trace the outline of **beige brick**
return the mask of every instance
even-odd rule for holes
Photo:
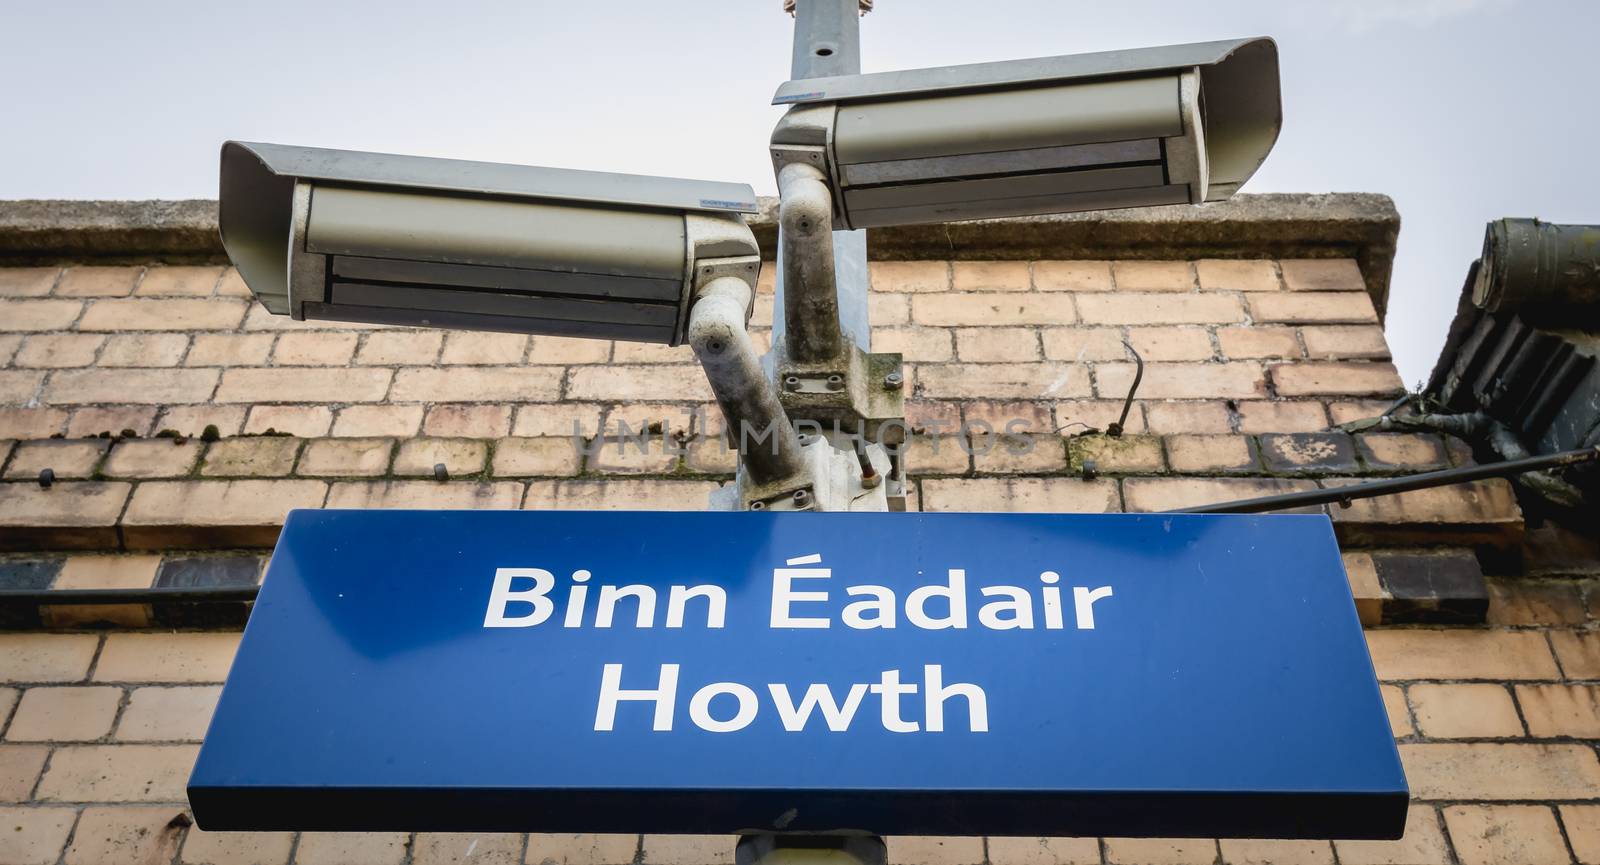
[[[529,482],[524,510],[702,510],[706,509],[709,496],[720,484],[710,481],[645,480],[641,479],[608,479],[603,481],[560,480]]]
[[[185,794],[185,785],[199,746],[126,744],[122,745],[69,745],[56,749],[36,795],[40,801],[88,802],[166,802],[183,801]]]
[[[216,287],[216,295],[220,297],[233,297],[249,299],[253,298],[253,294],[245,283],[242,277],[235,268],[227,267]]]
[[[974,837],[892,836],[886,839],[887,860],[890,865],[978,865],[985,861],[983,839]]]
[[[1394,366],[1388,363],[1322,362],[1271,365],[1270,374],[1278,396],[1398,395],[1404,391],[1404,386]]]
[[[1113,277],[1117,290],[1129,292],[1192,292],[1196,284],[1192,263],[1185,261],[1149,261],[1127,260],[1112,262]]]
[[[1302,357],[1302,350],[1294,329],[1286,327],[1262,326],[1225,327],[1217,329],[1217,337],[1224,356],[1231,359],[1298,358]]]
[[[523,853],[523,838],[522,834],[450,833],[419,833],[414,840],[411,853],[412,865],[520,865]]]
[[[74,300],[14,300],[0,299],[0,332],[34,332],[64,330],[77,320],[84,306],[83,302]]]
[[[1300,333],[1308,355],[1314,359],[1390,359],[1390,351],[1382,328],[1375,325],[1360,325],[1356,326],[1310,326],[1301,328]]]
[[[753,301],[749,326],[754,329],[772,328],[775,297],[771,295],[758,295]],[[898,321],[888,321],[873,312],[869,317],[869,321],[888,324],[904,322],[903,318]],[[877,297],[895,297],[891,295],[879,295],[869,292],[869,309],[875,308],[874,302]]]
[[[1073,295],[1062,293],[950,293],[917,295],[911,298],[912,319],[919,325],[944,326],[999,326],[1072,324],[1076,319]]]
[[[874,292],[868,296],[869,320],[873,326],[892,326],[910,323],[910,294],[882,294]],[[769,316],[766,324],[752,326],[770,327],[770,306],[769,304]],[[762,305],[757,303],[758,310]]]
[[[126,266],[111,267],[99,266],[79,266],[67,268],[56,285],[54,294],[59,297],[125,297],[133,291],[135,282],[141,274],[143,268]]]
[[[46,377],[44,372],[17,370],[0,370],[0,403],[23,404],[34,402]]]
[[[24,340],[13,361],[15,366],[25,368],[73,368],[90,366],[94,363],[100,347],[104,344],[106,337],[94,334],[64,333],[46,333],[27,336]]]
[[[211,296],[221,277],[224,268],[212,266],[151,266],[145,270],[134,292],[135,296],[181,296],[198,297]]]
[[[328,489],[324,482],[309,480],[263,480],[249,479],[205,481],[149,481],[139,485],[121,522],[128,549],[160,549],[170,547],[265,547],[273,545],[288,511],[297,507],[320,507]]]
[[[334,332],[310,332],[306,333],[287,333],[279,336],[272,355],[274,364],[280,366],[345,366],[349,364],[355,352],[358,334]]]
[[[1136,435],[1113,437],[1106,435],[1080,435],[1068,439],[1069,470],[1080,474],[1087,460],[1093,460],[1097,471],[1103,473],[1149,473],[1162,471],[1165,465],[1161,443],[1159,437]]]
[[[437,359],[445,335],[438,331],[379,331],[367,334],[355,359],[356,364],[382,366],[414,366],[431,364]]]
[[[101,300],[91,303],[77,327],[84,331],[124,331],[139,330],[162,331],[233,330],[243,321],[248,305],[241,301],[229,299],[162,299],[128,298]]]
[[[1032,287],[1028,261],[958,261],[952,263],[953,290],[959,292],[1027,291]]]
[[[1092,838],[1002,837],[992,836],[987,839],[988,861],[993,865],[1098,865],[1101,861],[1098,839]]]
[[[1215,355],[1209,330],[1201,327],[1175,326],[1171,327],[1138,327],[1129,329],[1129,340],[1133,347],[1145,361],[1210,361]]]
[[[1232,432],[1233,428],[1231,415],[1225,402],[1218,400],[1201,401],[1141,401],[1148,431],[1157,434],[1176,433],[1219,434]]]
[[[554,404],[518,406],[511,434],[517,437],[570,437],[575,435],[592,436],[599,434],[602,409],[600,405],[565,402]]]
[[[1070,327],[1050,327],[1041,330],[1044,353],[1046,359],[1079,363],[1090,361],[1125,360],[1129,355],[1122,341],[1121,328],[1098,327],[1094,328]]]
[[[481,438],[486,439],[504,437],[511,429],[512,407],[489,404],[444,404],[429,407],[423,422],[422,432],[426,435],[444,437]]]
[[[1213,324],[1225,324],[1245,321],[1244,307],[1236,297],[1210,294],[1138,293],[1120,291],[1101,295],[1086,295],[1078,298],[1078,308],[1084,323],[1106,325]]]
[[[296,865],[399,865],[407,859],[408,835],[404,833],[307,832],[301,834],[295,857]]]
[[[448,365],[508,365],[521,363],[528,350],[528,336],[520,334],[473,332],[463,332],[457,331],[447,335],[439,362]]]
[[[155,368],[176,366],[183,358],[189,346],[189,336],[185,334],[160,333],[156,334],[120,334],[109,337],[97,363],[102,367],[148,367]]]
[[[1356,437],[1358,448],[1370,468],[1385,470],[1400,468],[1411,470],[1421,470],[1447,468],[1450,462],[1442,440],[1436,435],[1408,433],[1374,433]]]
[[[144,687],[133,690],[116,730],[115,739],[127,741],[200,741],[204,736],[221,690],[219,686],[197,686],[193,687]]]
[[[523,491],[521,484],[513,482],[479,483],[475,482],[401,481],[354,481],[334,483],[328,497],[327,508],[513,509],[518,507]]]
[[[724,835],[644,835],[642,841],[642,862],[648,865],[732,865],[737,837]]]
[[[240,639],[239,633],[113,633],[108,635],[93,677],[96,682],[126,682],[219,683],[224,680]]]
[[[131,485],[119,482],[79,482],[67,481],[43,490],[35,483],[20,482],[0,484],[0,550],[44,549],[96,549],[116,546],[116,519],[129,497]]]
[[[1334,865],[1333,851],[1329,841],[1320,841],[1222,839],[1220,843],[1223,860],[1232,865]]]
[[[336,437],[409,437],[416,434],[422,423],[424,408],[419,405],[374,405],[370,406],[352,406],[340,410],[331,432]]]
[[[1032,264],[1033,283],[1036,289],[1042,291],[1069,291],[1076,292],[1099,291],[1111,291],[1114,287],[1111,272],[1111,261],[1037,261]]]
[[[1355,421],[1379,417],[1393,403],[1393,399],[1367,399],[1363,400],[1341,400],[1328,402],[1328,414],[1333,424],[1338,425]]]
[[[541,402],[558,399],[561,381],[561,369],[554,367],[475,367],[471,368],[407,368],[398,371],[390,399],[396,401],[449,402]],[[608,367],[583,369],[607,371]]]
[[[1328,418],[1321,403],[1314,401],[1251,400],[1238,402],[1239,431],[1243,433],[1281,433],[1320,432],[1329,429]]]
[[[48,294],[57,281],[62,269],[54,267],[34,267],[28,268],[0,267],[0,297],[41,297]]]
[[[1139,397],[1150,399],[1223,398],[1257,397],[1266,395],[1266,381],[1261,365],[1253,362],[1201,363],[1174,363],[1152,362],[1146,364],[1138,392]],[[1094,375],[1097,395],[1103,398],[1121,398],[1127,395],[1137,369],[1133,363],[1103,363],[1096,365]]]
[[[1600,805],[1561,805],[1558,810],[1568,838],[1578,861],[1584,865],[1593,865],[1600,862]]]
[[[0,438],[49,438],[62,430],[67,424],[67,413],[58,408],[6,408],[0,405]]]
[[[191,827],[184,841],[180,862],[186,865],[286,865],[294,837],[292,832],[207,832],[196,827]]]
[[[301,439],[285,436],[251,436],[223,440],[210,444],[206,451],[200,474],[209,477],[280,477],[290,474],[302,443]]]
[[[23,692],[22,698],[6,734],[7,740],[23,742],[44,741],[79,741],[99,739],[110,731],[122,697],[122,689],[110,687],[63,687],[32,687]]]
[[[1341,556],[1359,618],[1363,626],[1372,627],[1381,624],[1383,601],[1392,596],[1381,584],[1373,557],[1370,553],[1359,551],[1345,551]],[[1391,722],[1395,717],[1395,709],[1391,702],[1389,690],[1392,686],[1383,686],[1385,703],[1390,712]],[[1404,697],[1399,696],[1399,707],[1402,714],[1409,718],[1409,709],[1405,706]]]
[[[640,836],[620,834],[555,834],[533,833],[528,835],[526,865],[632,865],[640,848]]]
[[[295,473],[304,476],[316,476],[369,477],[387,474],[395,442],[387,438],[375,438],[363,439],[351,438],[347,439],[318,439],[307,442],[300,456]]]
[[[1279,262],[1286,288],[1296,291],[1366,291],[1366,284],[1354,259],[1317,259],[1283,260]]]
[[[962,404],[963,433],[980,434],[995,432],[1019,434],[1024,433],[1050,433],[1054,431],[1050,403],[1025,400],[1010,401],[976,400]],[[947,431],[933,426],[929,432],[957,432],[953,428]]]
[[[974,471],[984,474],[1033,474],[1058,473],[1067,468],[1066,451],[1062,439],[1051,432],[1040,435],[998,435],[976,434],[970,438]]]
[[[1026,399],[1041,400],[1088,396],[1092,393],[1087,368],[1076,364],[1047,362],[1020,364],[927,364],[916,367],[914,374],[918,396],[935,398]]]
[[[375,402],[383,399],[394,374],[390,369],[370,368],[329,369],[325,368],[236,368],[224,370],[215,401],[225,403],[291,402]],[[397,395],[395,399],[408,399]]]
[[[1122,400],[1067,400],[1055,404],[1055,425],[1058,432],[1064,435],[1073,435],[1092,430],[1103,430],[1119,420],[1123,406]],[[1124,432],[1137,434],[1145,432],[1146,428],[1143,409],[1137,403],[1131,410],[1124,425]]]
[[[712,399],[712,394],[703,374],[697,367],[643,366],[617,366],[604,367],[588,366],[571,368],[567,386],[567,398],[576,400],[626,401],[681,400],[702,403]]]
[[[1125,509],[1130,512],[1156,512],[1315,489],[1314,482],[1269,478],[1127,478],[1123,484]]]
[[[1567,626],[1582,625],[1588,621],[1590,614],[1583,601],[1583,583],[1566,580],[1533,580],[1516,577],[1506,579],[1491,577],[1487,582],[1489,593],[1489,608],[1487,622],[1492,625],[1548,625]],[[1527,571],[1534,571],[1539,565],[1530,563],[1524,566]]]
[[[1107,862],[1111,865],[1213,865],[1219,857],[1217,841],[1208,839],[1190,839],[1108,838],[1104,841]]]
[[[0,802],[15,803],[28,801],[39,778],[50,750],[46,745],[0,745]],[[5,827],[0,822],[0,831]]]
[[[688,345],[673,346],[625,341],[617,341],[614,345],[601,341],[579,341],[590,342],[599,347],[609,347],[611,355],[594,357],[598,352],[593,353],[588,359],[568,362],[589,364],[611,362],[622,364],[687,364],[696,362],[692,350]],[[545,361],[556,361],[553,356]],[[751,341],[756,342],[754,335]],[[875,342],[874,349],[878,348]]]
[[[252,406],[243,433],[251,435],[282,433],[301,438],[314,438],[327,435],[332,425],[332,411],[325,406]]]
[[[1270,260],[1232,260],[1210,259],[1195,262],[1200,288],[1207,291],[1274,291],[1282,288],[1276,263]]]
[[[1546,680],[1560,677],[1542,634],[1527,631],[1408,629],[1381,629],[1367,632],[1367,641],[1379,678],[1387,680],[1440,679],[1469,680]]]
[[[684,467],[688,471],[703,474],[732,475],[737,471],[738,453],[721,435],[714,437],[699,437],[688,442],[685,448]]]
[[[1452,685],[1418,684],[1410,687],[1409,694],[1421,733],[1434,739],[1520,737],[1525,733],[1508,689],[1498,684],[1474,684]]]
[[[1397,738],[1409,736],[1415,732],[1404,692],[1399,686],[1386,684],[1380,686],[1380,690],[1393,735]],[[1363,619],[1363,625],[1368,623]]]
[[[643,442],[634,437],[598,439],[588,444],[585,462],[585,471],[608,474],[668,474],[676,469],[682,456],[682,448],[677,441],[657,435],[648,435]]]
[[[957,354],[963,362],[1019,362],[1036,361],[1042,358],[1038,332],[1031,328],[962,328],[955,331]]]
[[[139,589],[152,587],[161,559],[160,555],[84,555],[68,557],[65,561],[52,586],[57,589]]]
[[[1551,642],[1567,679],[1590,680],[1600,679],[1600,634],[1584,631],[1555,630],[1550,633]]]
[[[372,330],[387,329],[382,325],[378,325],[343,321],[339,322],[319,321],[296,321],[289,316],[270,313],[265,307],[258,304],[252,304],[243,324],[243,330],[262,332],[290,332]],[[219,296],[225,295],[224,289],[230,285],[229,280],[225,276],[223,283],[219,284]]]
[[[1600,688],[1590,685],[1517,685],[1516,696],[1531,735],[1538,738],[1567,737],[1590,739],[1600,738]]]
[[[1341,539],[1364,543],[1405,542],[1511,544],[1520,538],[1523,530],[1523,519],[1510,483],[1503,479],[1490,479],[1446,487],[1439,487],[1353,501],[1349,508],[1333,508],[1330,512]]]
[[[876,328],[872,334],[872,348],[878,353],[900,353],[907,362],[939,362],[951,360],[953,356],[951,331],[945,328],[899,327],[895,328]]]
[[[64,370],[53,374],[45,392],[46,401],[60,405],[95,403],[118,403],[159,404],[204,402],[208,400],[218,381],[218,371],[213,369],[110,370],[94,369],[90,370]]]
[[[529,337],[529,346],[525,363],[566,365],[604,363],[613,358],[613,344],[606,340],[539,335]],[[673,355],[671,362],[693,362],[693,353],[687,346],[669,347],[618,341],[615,346],[642,347],[665,350]]]
[[[1230,435],[1177,435],[1165,437],[1166,456],[1173,471],[1185,473],[1230,472],[1250,472],[1258,470],[1258,460],[1253,441],[1248,436]]]
[[[1061,477],[1057,478],[1010,478],[927,480],[922,483],[923,509],[929,511],[977,512],[998,511],[1056,513],[1096,513],[1117,511],[1119,503],[1116,482],[1109,480],[1084,481],[1076,478]]]
[[[523,437],[501,439],[496,443],[492,465],[493,476],[500,477],[551,476],[570,476],[578,474],[581,468],[582,456],[576,440],[571,437],[552,436],[535,438]]]
[[[86,675],[99,643],[98,635],[78,634],[13,633],[0,635],[0,682],[72,682],[82,680]]]
[[[53,807],[0,807],[0,860],[11,865],[55,865],[60,858],[64,846],[78,816],[76,809]]]
[[[403,440],[396,457],[393,470],[397,476],[433,476],[436,464],[443,464],[451,477],[479,474],[484,471],[488,450],[486,442],[479,440],[430,438]]]
[[[1341,865],[1451,865],[1452,859],[1434,809],[1414,803],[1409,809],[1402,839],[1395,841],[1335,841],[1334,845],[1338,853]]]
[[[1464,865],[1565,865],[1571,861],[1558,824],[1550,807],[1529,805],[1486,806],[1457,805],[1442,810],[1459,861]]]
[[[91,436],[106,437],[125,434],[130,430],[134,436],[152,434],[157,408],[149,406],[105,406],[81,408],[74,411],[66,431],[67,438],[79,438]]]
[[[947,291],[951,285],[951,265],[944,261],[874,261],[869,263],[871,290],[878,292],[914,292]]]
[[[6,469],[5,477],[9,479],[35,480],[43,469],[50,468],[60,479],[77,479],[91,476],[110,446],[107,440],[77,440],[51,439],[18,443]]]
[[[971,463],[969,452],[970,446],[957,436],[939,436],[917,435],[908,440],[906,444],[903,459],[907,472],[914,477],[937,475],[963,474],[969,471]]]
[[[101,470],[107,477],[139,479],[180,477],[188,475],[196,463],[201,450],[201,444],[195,441],[169,438],[119,440],[112,448]]]
[[[80,818],[64,860],[65,865],[147,865],[170,862],[177,851],[183,831],[193,821],[178,805],[111,807],[103,806],[86,808]]]
[[[27,337],[21,334],[0,334],[0,366],[9,366],[23,342]]]
[[[1378,315],[1370,296],[1362,292],[1314,292],[1310,293],[1265,293],[1248,296],[1251,317],[1257,322],[1273,322],[1290,324],[1377,323]]]
[[[256,366],[265,364],[272,350],[274,337],[270,334],[201,333],[195,335],[193,343],[184,362],[186,366]]]

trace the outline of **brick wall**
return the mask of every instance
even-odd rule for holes
[[[697,508],[734,470],[708,390],[687,349],[531,337],[309,325],[267,315],[223,266],[0,267],[0,580],[47,590],[251,583],[288,507]],[[1135,511],[1163,509],[1469,463],[1463,444],[1427,435],[1345,435],[1335,424],[1379,413],[1402,390],[1381,332],[1368,278],[1352,259],[888,261],[872,264],[874,349],[905,353],[916,441],[909,457],[915,505],[925,510]],[[892,861],[938,865],[1176,862],[1481,863],[1600,862],[1600,650],[1586,581],[1571,579],[1593,559],[1562,534],[1527,531],[1508,483],[1489,481],[1331,509],[1417,802],[1405,841],[1360,843],[1057,839],[890,839]],[[13,631],[0,637],[0,863],[555,863],[709,865],[731,862],[732,840],[723,837],[208,834],[189,826],[181,789],[238,635],[153,603],[102,608],[49,605],[3,614]],[[1124,437],[1100,434],[1119,412],[1135,368],[1125,339],[1148,364]],[[619,423],[662,430],[646,453],[604,445]],[[1026,426],[1012,439],[981,435],[972,454],[955,437],[1019,418]],[[764,340],[772,311],[769,268],[753,323]],[[1482,619],[1489,623],[1459,628],[1393,624]],[[1539,580],[1499,577],[1538,570]]]

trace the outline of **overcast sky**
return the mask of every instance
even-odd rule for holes
[[[774,87],[788,76],[790,23],[778,0],[539,0],[191,2],[0,1],[0,79],[8,84],[0,116],[0,198],[215,198],[218,144],[228,138],[749,182],[765,195],[775,188],[763,145],[780,110],[768,105]],[[862,24],[864,72],[1261,35],[1280,42],[1285,116],[1282,138],[1247,192],[1371,191],[1393,196],[1403,218],[1387,329],[1402,373],[1412,383],[1430,370],[1469,262],[1478,254],[1485,221],[1503,216],[1537,216],[1551,221],[1600,222],[1596,39],[1600,27],[1597,0],[1180,0],[882,0]]]

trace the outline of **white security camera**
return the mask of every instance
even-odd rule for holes
[[[1223,200],[1232,195],[1256,170],[1276,141],[1281,122],[1277,49],[1271,38],[1253,39],[790,81],[781,86],[772,102],[794,106],[774,131],[771,147],[782,185],[785,166],[805,163],[824,173],[831,189],[836,227],[858,228]]]
[[[760,264],[757,244],[741,214],[757,212],[755,192],[747,185],[228,141],[221,151],[220,224],[224,247],[253,293],[274,313],[309,319],[545,334],[679,344],[685,337],[694,286],[714,276],[736,276],[754,287]]]

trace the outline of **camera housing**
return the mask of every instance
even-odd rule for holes
[[[713,275],[737,275],[754,287],[760,264],[758,246],[742,215],[757,212],[756,196],[749,185],[229,141],[222,146],[219,219],[224,247],[253,293],[271,312],[301,319],[514,332],[678,344],[683,341],[695,284]]]
[[[804,161],[824,171],[832,188],[836,227],[860,228],[1222,200],[1231,196],[1257,169],[1275,143],[1282,121],[1276,44],[1269,37],[1174,46],[790,81],[779,87],[772,103],[793,106],[774,131],[771,149],[776,168]]]

